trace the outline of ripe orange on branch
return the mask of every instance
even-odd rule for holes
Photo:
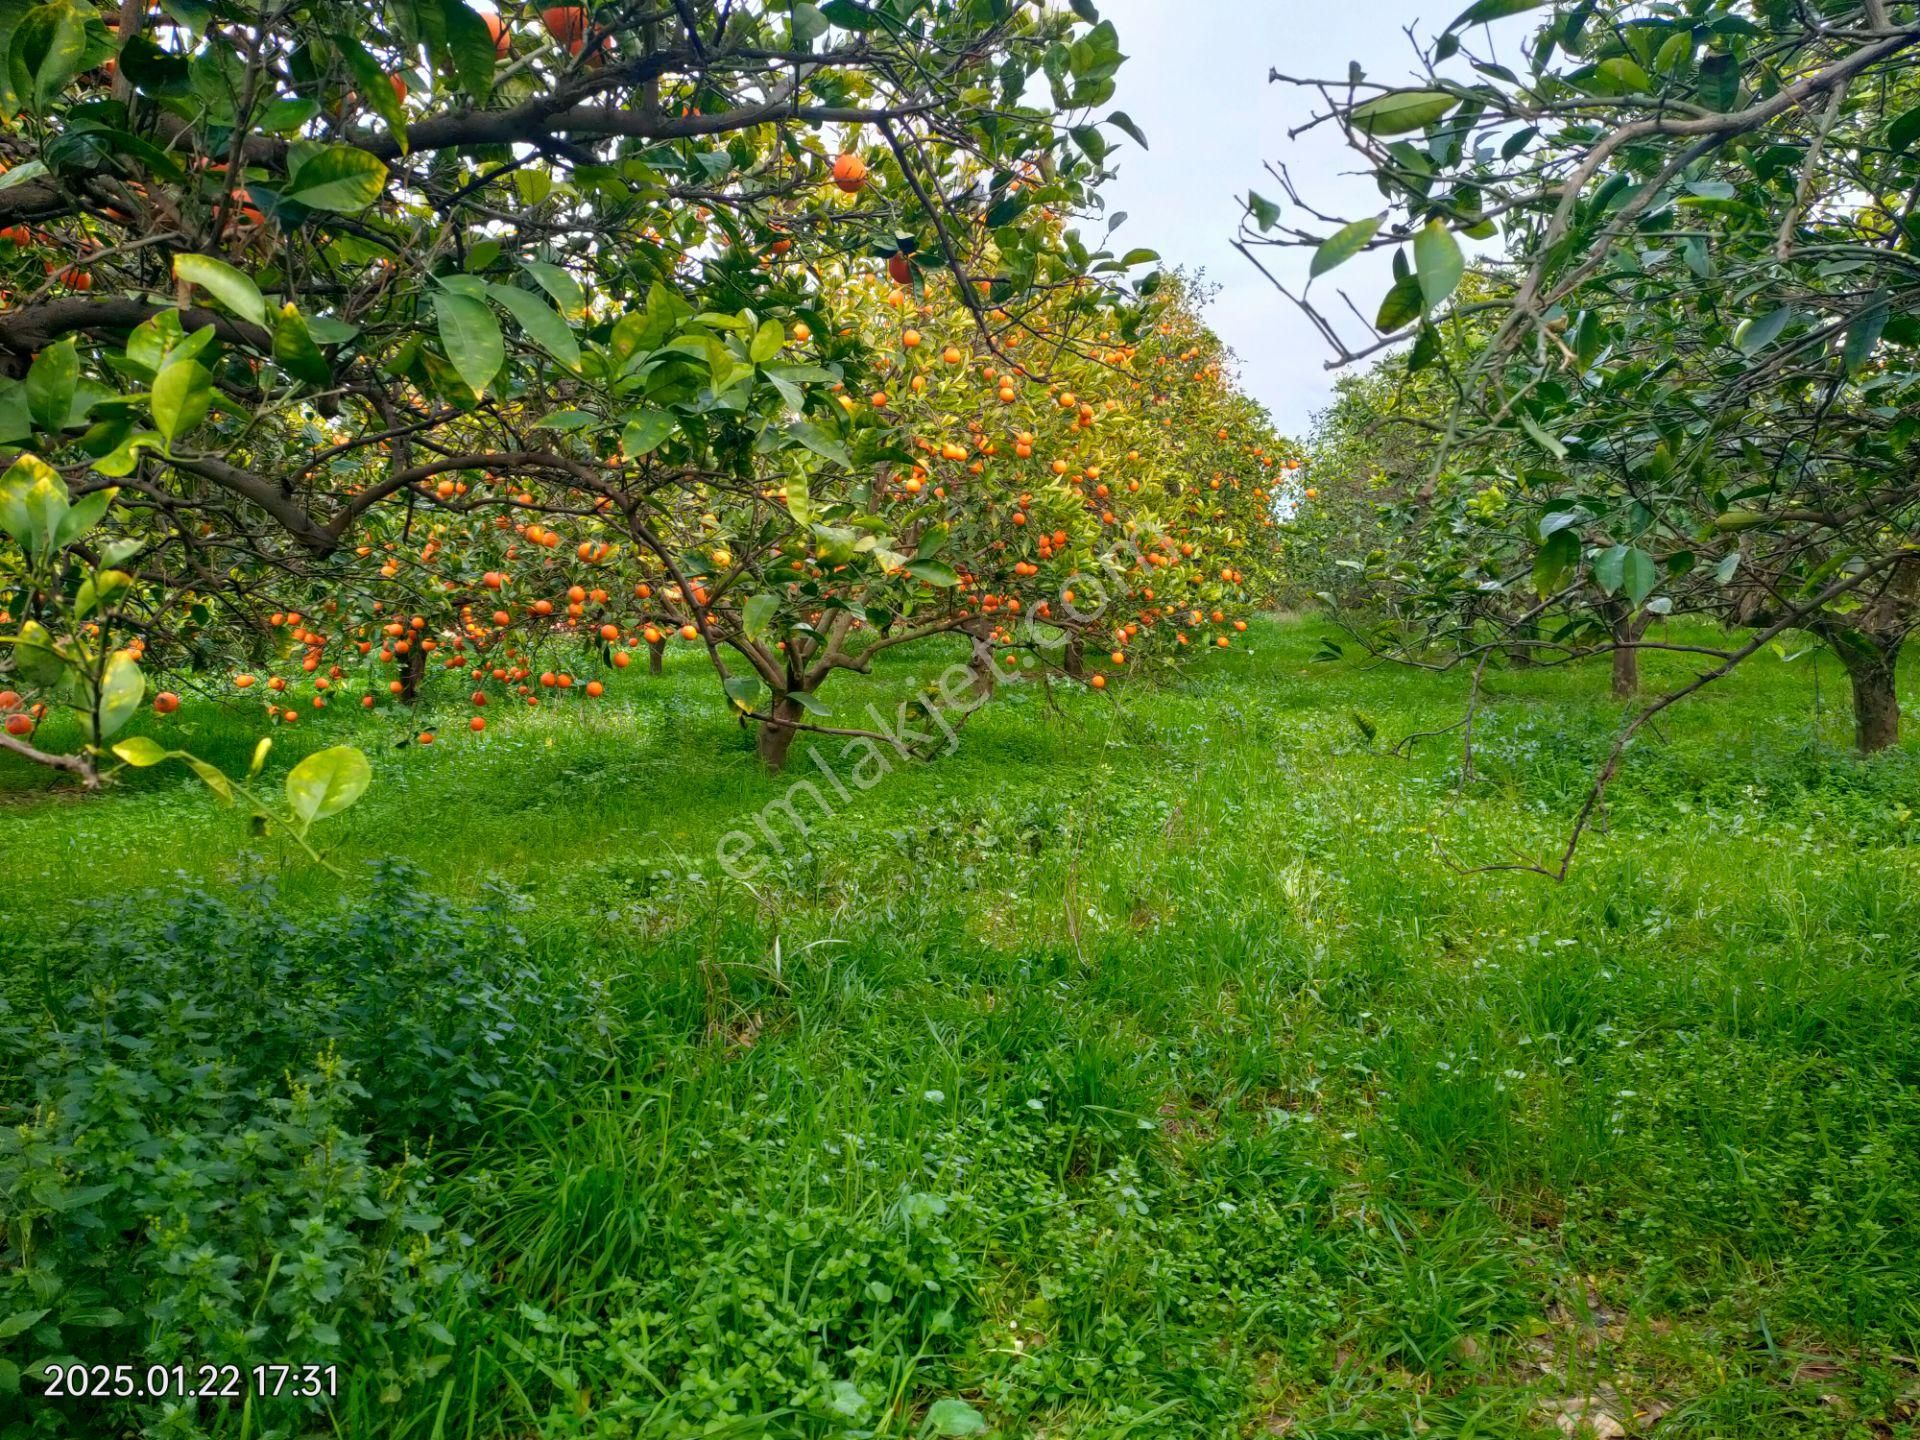
[[[833,183],[845,193],[856,193],[864,187],[869,174],[868,167],[863,159],[856,154],[850,152],[837,155],[832,168]]]

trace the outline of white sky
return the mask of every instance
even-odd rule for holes
[[[1356,160],[1330,128],[1289,144],[1285,132],[1309,117],[1308,94],[1267,81],[1270,66],[1295,76],[1344,77],[1350,60],[1359,60],[1371,79],[1393,84],[1408,77],[1416,60],[1402,27],[1412,24],[1424,43],[1462,11],[1468,0],[1097,0],[1102,16],[1115,24],[1125,55],[1113,108],[1125,110],[1143,129],[1152,148],[1145,153],[1109,129],[1126,147],[1116,159],[1118,178],[1105,188],[1110,208],[1130,215],[1115,237],[1116,248],[1152,247],[1168,265],[1201,270],[1222,289],[1208,318],[1243,361],[1245,387],[1269,408],[1282,432],[1304,436],[1312,412],[1328,403],[1334,376],[1323,367],[1330,351],[1313,327],[1230,244],[1249,188],[1277,202],[1284,198],[1263,167],[1267,160],[1285,161],[1302,192],[1324,211],[1360,216],[1383,207],[1373,183],[1352,175]],[[1389,283],[1385,254],[1352,263],[1322,280],[1346,289],[1369,316]],[[1306,275],[1308,251],[1266,251],[1261,259],[1291,286]],[[1526,25],[1502,28],[1502,58],[1511,61]],[[1484,50],[1485,31],[1475,31],[1473,49]],[[1349,339],[1361,338],[1357,321],[1349,319]]]

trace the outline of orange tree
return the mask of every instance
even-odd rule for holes
[[[485,728],[490,705],[601,694],[643,644],[656,656],[675,637],[707,649],[730,702],[759,727],[761,759],[777,768],[800,729],[897,739],[832,723],[818,691],[835,670],[865,670],[884,650],[943,633],[970,636],[975,659],[968,701],[991,688],[996,647],[1006,667],[1059,667],[1104,688],[1108,671],[1164,660],[1188,647],[1225,645],[1266,585],[1274,483],[1290,463],[1260,410],[1232,388],[1221,345],[1199,322],[1186,286],[1147,282],[1148,299],[1124,305],[1091,281],[1059,286],[1017,316],[994,305],[984,332],[946,283],[881,280],[868,262],[811,273],[811,306],[790,334],[750,317],[692,316],[664,289],[647,309],[652,337],[718,332],[781,385],[817,384],[819,399],[782,425],[799,443],[758,444],[743,469],[693,471],[690,437],[577,388],[574,408],[544,416],[547,446],[528,460],[559,477],[544,487],[464,462],[411,482],[425,519],[394,508],[360,548],[382,582],[341,607],[338,594],[319,602],[328,624],[294,612],[273,613],[305,674],[267,677],[269,709],[285,720],[350,686],[365,706],[412,695],[433,656],[474,683],[472,728]],[[1088,642],[1109,654],[1089,676],[1081,658]]]
[[[855,352],[869,356],[864,388],[836,381],[831,404],[803,425],[801,447],[777,451],[749,488],[712,485],[678,496],[678,510],[642,512],[625,492],[596,508],[572,554],[591,566],[627,546],[659,568],[659,583],[638,582],[646,641],[677,632],[710,648],[732,701],[760,725],[761,758],[777,768],[795,734],[828,714],[817,692],[835,670],[865,670],[879,653],[938,633],[972,639],[973,697],[992,689],[996,647],[1004,666],[1055,666],[1081,677],[1084,647],[1096,643],[1114,670],[1205,642],[1224,645],[1266,576],[1273,478],[1287,461],[1262,412],[1231,386],[1221,345],[1200,322],[1184,286],[1149,284],[1145,303],[1116,306],[1092,283],[1063,285],[1016,318],[995,306],[984,330],[946,284],[918,287],[916,269],[890,261],[887,278],[855,268],[822,272],[824,332],[800,340],[817,363]],[[625,637],[615,617],[597,631],[610,643]]]
[[[858,349],[799,362],[782,351],[823,303],[813,275],[916,234],[984,326],[980,286],[1010,319],[1103,262],[1063,240],[1057,218],[1089,207],[1112,145],[1136,132],[1108,107],[1121,57],[1112,25],[1014,0],[829,0],[822,5],[679,0],[671,7],[478,11],[460,0],[401,0],[393,5],[200,3],[103,9],[78,0],[8,10],[0,109],[0,289],[0,444],[45,465],[77,506],[116,489],[102,532],[151,599],[120,617],[164,664],[270,660],[288,646],[324,678],[351,658],[344,631],[376,602],[422,639],[382,635],[394,655],[424,659],[431,606],[482,598],[484,554],[452,552],[473,516],[630,509],[639,532],[711,487],[746,487],[785,450],[805,450],[831,384],[865,385]],[[17,625],[65,602],[43,585],[22,584],[4,606]],[[9,650],[9,687],[43,704]]]

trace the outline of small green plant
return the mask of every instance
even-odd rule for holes
[[[166,749],[149,737],[135,736],[116,744],[111,752],[129,766],[146,769],[175,759],[187,765],[224,804],[246,803],[257,834],[265,834],[274,825],[317,862],[339,873],[311,844],[307,835],[314,822],[336,815],[353,805],[366,791],[373,775],[366,755],[354,746],[334,746],[307,756],[290,770],[284,782],[286,805],[276,810],[255,790],[231,778],[214,765],[187,752]],[[257,744],[248,771],[248,781],[258,777],[273,743],[264,736]]]
[[[0,479],[0,526],[19,548],[0,556],[30,613],[5,640],[12,648],[12,670],[21,680],[77,715],[89,742],[75,755],[53,755],[27,743],[46,707],[12,708],[0,733],[0,745],[34,762],[75,773],[89,789],[98,785],[97,748],[126,725],[144,700],[146,687],[135,647],[113,644],[121,607],[137,587],[133,575],[121,567],[143,548],[138,541],[124,539],[107,544],[89,561],[76,548],[103,518],[118,491],[97,488],[75,502],[60,474],[34,454],[21,454]]]

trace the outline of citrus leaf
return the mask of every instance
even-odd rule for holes
[[[120,730],[138,709],[145,695],[145,680],[131,652],[121,649],[110,656],[100,686],[97,711],[98,733],[92,736],[96,744]],[[95,714],[89,713],[82,717],[90,732],[94,728]]]
[[[180,437],[197,428],[206,418],[212,401],[212,381],[209,371],[196,360],[177,360],[163,369],[155,380],[149,396],[149,405],[156,427],[169,447]]]
[[[112,747],[112,753],[124,762],[137,768],[148,768],[172,758],[173,752],[167,750],[148,736],[133,736],[121,741]]]
[[[742,629],[749,639],[758,640],[764,636],[778,610],[779,602],[776,596],[769,594],[756,594],[747,600],[742,609]]]
[[[1454,31],[1473,24],[1483,23],[1523,13],[1543,5],[1547,0],[1478,0],[1447,27],[1448,31]]]
[[[288,773],[285,782],[285,792],[290,809],[304,828],[313,822],[341,812],[356,802],[369,786],[372,776],[371,766],[363,752],[353,746],[335,746],[307,756]]]
[[[1310,268],[1310,278],[1315,278],[1337,267],[1361,252],[1377,231],[1384,219],[1384,215],[1376,215],[1346,225],[1325,241],[1316,249]]]
[[[903,567],[907,572],[924,583],[942,588],[950,588],[958,584],[958,576],[951,564],[935,559],[914,558],[906,561]]]
[[[1444,222],[1434,219],[1421,229],[1414,239],[1415,268],[1425,308],[1430,311],[1444,303],[1457,287],[1464,273],[1464,258],[1457,241]]]
[[[578,369],[581,349],[566,322],[551,306],[531,292],[514,286],[490,285],[487,292],[512,314],[526,335],[569,369]]]
[[[636,459],[655,449],[672,433],[674,422],[668,412],[652,409],[642,409],[632,414],[623,430],[620,444],[622,453],[629,459]]]
[[[1409,90],[1389,93],[1363,103],[1350,110],[1348,117],[1351,123],[1371,136],[1388,136],[1418,131],[1446,116],[1460,102],[1452,93],[1426,90]]]
[[[462,380],[477,395],[484,394],[500,370],[505,358],[504,341],[498,320],[486,304],[467,296],[444,292],[433,296],[439,332],[447,357]]]
[[[384,190],[388,174],[388,167],[373,155],[352,146],[336,145],[326,147],[302,163],[292,177],[284,198],[313,209],[346,214],[355,213],[376,201]]]
[[[1419,318],[1422,312],[1423,292],[1417,275],[1409,274],[1400,278],[1384,298],[1375,322],[1376,328],[1383,333],[1393,333]]]
[[[266,304],[258,287],[250,277],[223,261],[199,254],[183,253],[175,255],[173,267],[176,279],[200,286],[228,309],[257,325],[266,324]]]

